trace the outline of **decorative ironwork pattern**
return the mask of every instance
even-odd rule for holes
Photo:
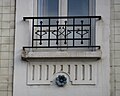
[[[100,46],[95,46],[95,26],[96,18],[100,20],[102,18],[99,16],[79,16],[75,17],[70,16],[72,17],[23,17],[24,20],[29,19],[33,20],[32,21],[32,42],[31,46],[27,47],[22,47],[25,48],[84,48],[82,47],[91,48],[100,48]]]

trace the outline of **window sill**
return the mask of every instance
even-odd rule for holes
[[[83,52],[79,51],[63,51],[49,52],[29,52],[23,51],[22,55],[22,59],[24,60],[29,59],[100,59],[102,54],[101,55],[101,51],[99,50],[95,51],[81,51]]]

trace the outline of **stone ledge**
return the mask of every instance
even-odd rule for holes
[[[55,59],[56,58],[61,59],[59,58],[63,59],[74,58],[74,59],[78,58],[85,59],[100,59],[102,54],[100,50],[96,50],[98,51],[81,51],[83,52],[79,51],[80,52],[76,51],[63,51],[49,52],[27,52],[23,51],[22,56],[22,58],[23,60],[28,59],[50,59],[48,58],[53,59],[51,58]]]

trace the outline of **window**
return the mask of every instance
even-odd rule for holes
[[[46,16],[83,16],[94,15],[95,10],[94,6],[95,8],[95,0],[38,0],[38,16],[43,16],[41,17]]]
[[[102,17],[98,16],[95,16],[95,0],[38,0],[37,5],[38,17],[36,18],[32,18],[33,22],[32,35],[32,47],[43,48],[76,48],[81,47],[81,48],[85,47],[88,48],[92,47],[96,47],[95,42],[95,26],[96,18],[100,19]]]

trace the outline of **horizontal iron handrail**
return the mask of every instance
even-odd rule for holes
[[[40,26],[44,27],[48,27],[49,25],[34,25],[34,27],[39,27]],[[84,26],[80,24],[75,24],[74,26],[80,26]],[[66,26],[73,26],[72,24],[66,24]],[[90,26],[90,24],[84,24],[85,27],[86,26]],[[56,27],[56,25],[50,25],[52,27]],[[60,26],[65,26],[63,25],[57,25]]]
[[[67,19],[73,18],[77,19],[78,18],[98,18],[98,20],[101,20],[101,16],[60,16],[62,17],[56,16],[53,16],[49,17],[23,17],[23,19],[24,21],[28,19],[62,19],[69,18]]]
[[[81,38],[83,39],[79,38],[74,38],[75,41],[76,40],[90,40],[90,38]],[[64,39],[60,38],[61,39],[58,38],[57,40],[73,40],[74,39],[69,38]],[[41,40],[39,39],[32,39],[37,41]],[[55,40],[57,39],[51,39],[53,38],[49,39],[50,40]],[[49,40],[47,39],[41,39],[43,40]]]
[[[54,46],[46,46],[48,47],[44,46],[39,46],[41,47],[37,46],[38,47],[32,46],[34,47],[30,46],[24,46],[23,49],[24,50],[27,48],[96,48],[100,49],[100,46],[74,46],[76,47],[72,46],[56,46],[58,47]]]

